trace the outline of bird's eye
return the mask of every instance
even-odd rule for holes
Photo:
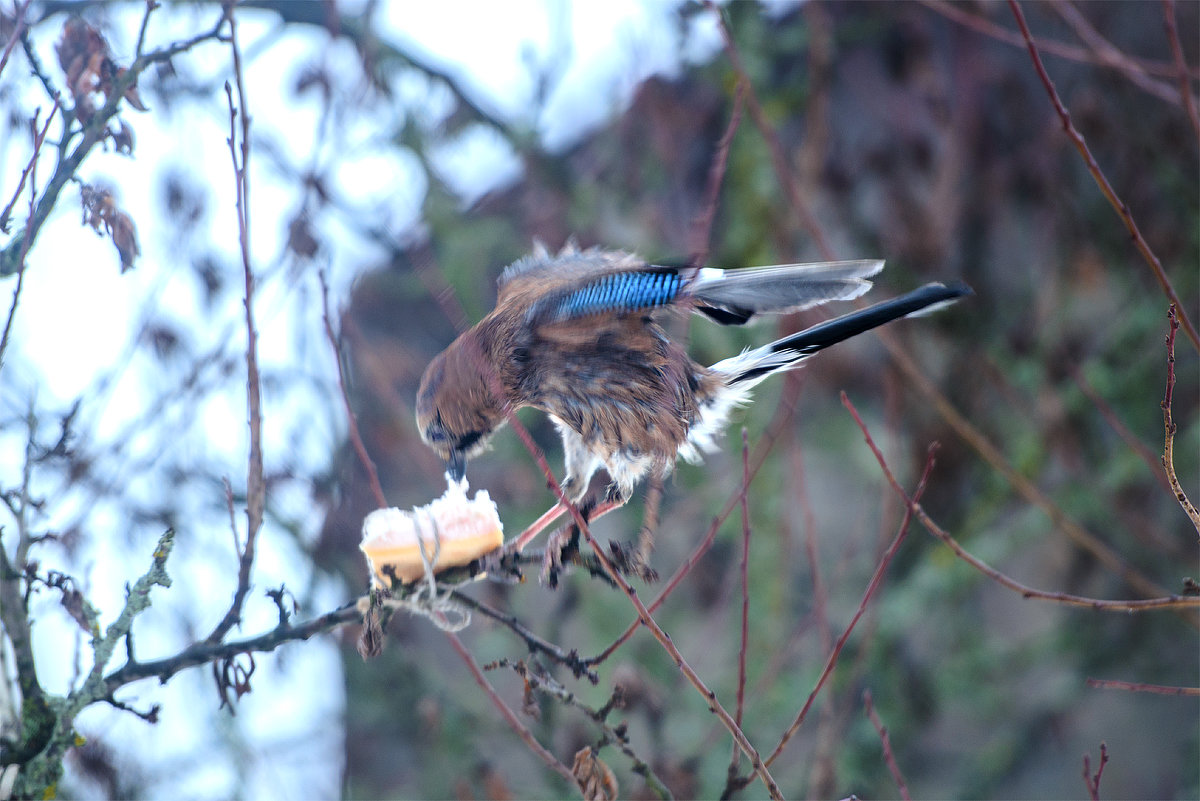
[[[435,423],[427,428],[426,433],[426,439],[430,444],[447,442],[448,437],[444,428],[439,424]]]

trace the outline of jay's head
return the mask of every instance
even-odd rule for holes
[[[469,334],[458,339],[432,361],[424,373],[417,393],[416,420],[423,441],[442,458],[452,479],[459,481],[464,478],[467,460],[485,449],[490,437],[505,421],[504,405],[489,388],[488,364],[476,339]]]

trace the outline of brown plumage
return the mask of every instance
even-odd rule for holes
[[[648,264],[629,253],[595,250],[579,251],[569,246],[555,257],[542,249],[509,267],[501,277],[496,308],[433,360],[423,378],[417,394],[417,421],[423,440],[446,461],[451,477],[462,478],[466,460],[484,449],[490,436],[507,420],[505,410],[531,406],[550,414],[563,438],[567,475],[562,489],[576,501],[583,497],[592,474],[603,465],[614,482],[609,493],[619,500],[627,497],[638,480],[649,473],[665,475],[679,456],[696,460],[735,405],[748,399],[748,389],[772,373],[789,369],[819,349],[889,320],[967,294],[969,288],[930,285],[907,296],[844,317],[707,367],[694,362],[655,321],[655,312],[666,307],[696,311],[723,323],[741,324],[759,314],[792,311],[835,299],[850,299],[864,293],[883,262],[859,261],[736,270],[669,268]]]

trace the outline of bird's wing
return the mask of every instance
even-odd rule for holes
[[[500,280],[500,302],[521,296],[526,306],[525,322],[532,325],[551,325],[581,318],[641,314],[670,305],[683,305],[722,324],[743,324],[759,314],[793,312],[834,300],[848,300],[858,297],[872,287],[868,278],[883,268],[882,260],[860,260],[725,270],[712,268],[680,268],[648,264],[631,254],[614,251],[568,249],[553,257],[543,249],[507,268]]]
[[[542,249],[506,268],[500,279],[498,304],[516,303],[524,306],[526,323],[537,326],[551,325],[577,319],[604,315],[615,317],[652,310],[669,304],[678,297],[685,282],[682,274],[696,271],[649,265],[636,256],[618,251],[587,250],[579,251],[569,248],[552,257]]]
[[[695,310],[722,324],[742,324],[759,314],[769,313],[778,314],[795,312],[835,300],[851,300],[865,293],[873,285],[869,279],[882,269],[884,262],[880,260],[855,260],[726,270],[709,268],[700,269],[687,289],[687,294],[694,299]]]

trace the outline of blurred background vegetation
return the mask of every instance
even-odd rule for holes
[[[271,277],[317,308],[316,270],[333,265],[346,289],[337,327],[354,410],[390,503],[408,508],[442,492],[443,475],[411,422],[414,390],[428,359],[492,306],[496,275],[538,241],[631,249],[652,260],[705,259],[722,267],[877,256],[888,261],[870,301],[934,280],[965,279],[978,294],[935,316],[896,323],[887,334],[934,388],[924,388],[872,334],[823,354],[800,373],[764,385],[704,466],[681,466],[666,486],[651,564],[669,577],[742,485],[741,425],[752,450],[770,448],[748,492],[750,618],[744,733],[768,754],[804,704],[904,513],[838,395],[846,391],[910,493],[932,442],[941,444],[922,504],[933,519],[990,566],[1035,589],[1112,600],[1181,593],[1197,571],[1197,533],[1167,487],[1161,466],[1168,301],[1056,116],[1006,3],[830,3],[769,5],[671,6],[679,51],[705,36],[719,44],[640,84],[607,122],[566,145],[548,145],[527,114],[498,113],[455,74],[375,26],[392,5],[246,3],[234,13],[264,25],[275,42],[313,34],[343,57],[286,64],[297,98],[318,98],[320,160],[287,160],[287,118],[255,117],[284,212]],[[1191,688],[1200,684],[1196,610],[1114,613],[1025,598],[974,570],[915,523],[804,725],[771,770],[787,797],[887,797],[899,794],[862,701],[869,689],[910,792],[925,798],[1085,798],[1082,757],[1107,745],[1103,797],[1192,799],[1200,795],[1200,698],[1088,687],[1088,677]],[[1200,4],[1023,4],[1050,76],[1100,167],[1164,266],[1192,321],[1200,317],[1200,129],[1182,94],[1163,20],[1173,14],[1187,65],[1199,64]],[[336,630],[338,662],[311,691],[344,697],[340,720],[329,719],[344,797],[561,797],[574,791],[526,748],[471,679],[444,636],[421,617],[394,616],[381,657],[362,660],[355,625]],[[630,747],[678,797],[717,797],[726,785],[730,738],[645,629],[599,666],[596,686],[529,652],[510,630],[479,615],[461,636],[478,663],[530,658],[594,709],[621,687],[625,703],[608,720],[627,723]],[[291,465],[281,436],[273,482],[304,488],[318,513],[302,521],[283,508],[261,536],[293,536],[307,583],[291,584],[305,613],[364,593],[367,577],[358,547],[362,517],[376,505],[341,423],[321,465]],[[728,709],[738,688],[741,526],[736,512],[655,618]],[[558,587],[474,583],[466,592],[585,658],[601,652],[635,617],[626,597],[580,572]],[[400,153],[425,182],[417,220],[402,231],[366,214],[334,176],[364,118],[379,126],[356,146]],[[514,433],[472,463],[472,486],[490,490],[512,535],[554,501],[539,470]],[[92,729],[93,758],[70,761],[66,795],[159,795],[148,740],[114,742]],[[1200,372],[1195,345],[1182,330],[1177,338],[1175,468],[1189,497],[1200,499]],[[158,192],[159,238],[187,232],[192,197],[228,208],[231,191],[204,172],[161,167],[141,192]],[[578,709],[536,692],[524,722],[563,763],[601,734]],[[499,143],[516,161],[515,177],[478,197],[445,170],[443,153],[477,137]],[[746,330],[678,324],[704,364],[823,318],[816,312]],[[171,269],[190,271],[216,308],[240,304],[239,263],[192,240]],[[191,94],[225,103],[213,73],[176,66],[144,78],[140,91],[153,110]],[[195,713],[218,762],[269,749],[227,717]],[[14,138],[31,111],[14,87],[33,80],[19,48],[0,79]],[[594,525],[600,539],[635,540],[643,515],[642,498]],[[627,797],[649,796],[627,758],[609,745],[600,752]],[[54,4],[33,4],[31,33],[53,43],[65,17]],[[736,119],[709,231],[702,223],[721,138]],[[519,416],[559,471],[558,437],[541,414]],[[327,366],[317,403],[313,418],[340,419],[342,404]],[[523,708],[522,679],[503,668],[487,673],[511,708]],[[216,467],[172,479],[172,492],[215,491]],[[106,7],[75,7],[109,36],[133,41],[137,29],[117,31]],[[245,375],[230,369],[205,391],[244,391]],[[189,616],[219,618],[225,595],[197,601]],[[568,64],[542,64],[543,104]],[[164,497],[144,525],[171,518],[177,497]],[[303,428],[297,409],[267,408],[264,414]],[[305,660],[306,642],[259,659]],[[312,377],[279,369],[268,380],[303,384]],[[66,476],[82,459],[38,465]],[[153,474],[172,463],[166,436],[163,461],[137,468]],[[735,49],[713,39],[718,15]],[[209,539],[228,543],[218,513]],[[1190,66],[1183,81],[1193,95],[1200,72]],[[215,793],[254,794],[236,781]],[[368,253],[349,266],[330,254]],[[313,325],[295,335],[322,341]],[[138,272],[166,269],[143,258]],[[755,783],[738,795],[766,795]]]

